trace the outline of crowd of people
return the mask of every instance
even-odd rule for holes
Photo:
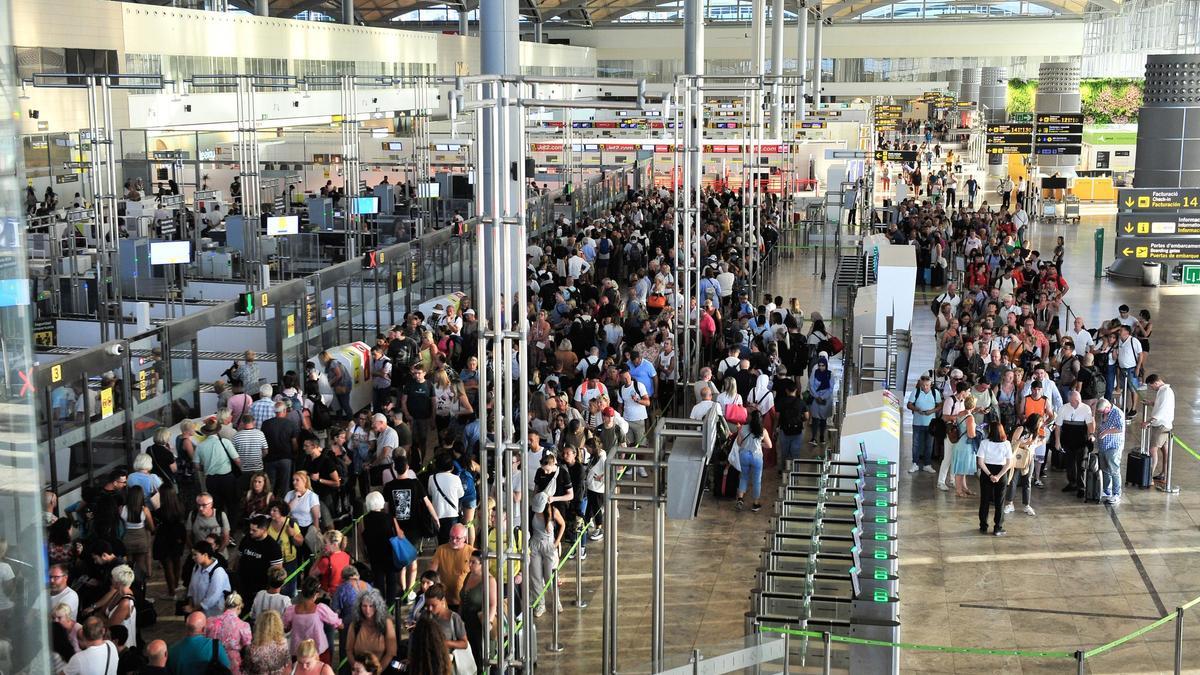
[[[1162,485],[1166,448],[1174,418],[1174,395],[1162,377],[1147,370],[1153,324],[1147,309],[1134,315],[1122,304],[1117,316],[1089,329],[1064,299],[1071,288],[1061,272],[1065,246],[1060,236],[1050,257],[1030,247],[1027,237],[1028,219],[1018,201],[1016,211],[991,209],[984,200],[977,210],[960,203],[956,209],[908,197],[897,205],[898,221],[888,226],[891,242],[916,246],[919,284],[944,289],[932,300],[936,342],[935,369],[922,376],[904,403],[912,414],[913,448],[909,471],[936,474],[936,488],[963,497],[975,496],[972,477],[979,478],[980,531],[988,532],[987,517],[994,510],[991,531],[1002,536],[1004,514],[1015,512],[1018,496],[1025,515],[1036,516],[1031,488],[1045,489],[1049,467],[1065,469],[1066,481],[1061,490],[1091,501],[1119,505],[1124,481],[1126,425],[1136,417],[1146,387],[1155,391],[1154,406],[1141,426],[1148,429],[1149,443],[1128,460],[1141,463],[1144,449],[1151,482]]]
[[[685,308],[676,250],[672,196],[668,190],[630,191],[622,205],[597,218],[559,219],[528,248],[529,419],[525,450],[514,465],[532,488],[514,487],[518,522],[498,522],[494,501],[481,505],[479,452],[487,437],[476,412],[492,398],[480,389],[480,321],[468,294],[433,317],[414,312],[375,340],[371,362],[372,405],[354,409],[346,366],[325,352],[302,373],[286,372],[279,382],[267,382],[252,351],[233,364],[216,386],[220,408],[211,415],[157,431],[151,445],[62,508],[47,494],[55,673],[198,672],[218,662],[233,673],[397,672],[470,672],[484,666],[483,635],[498,624],[497,583],[529,584],[536,598],[568,555],[587,556],[588,544],[604,538],[605,462],[625,447],[646,444],[661,411],[691,408],[698,419],[713,405],[734,430],[713,488],[759,510],[763,466],[802,453],[805,425],[811,428],[810,445],[824,445],[836,387],[828,359],[841,349],[817,313],[805,320],[798,302],[768,295],[754,305],[749,288],[756,259],[769,256],[778,236],[779,199],[764,199],[760,238],[744,242],[742,196],[729,189],[705,194],[703,234],[693,254],[704,269],[691,306]],[[485,517],[491,529],[516,527],[527,518],[529,567],[484,565],[479,534]],[[684,391],[675,320],[685,310],[700,329],[701,380]],[[171,644],[153,638],[160,613],[181,616],[188,634]],[[547,600],[515,613],[536,616],[557,609]],[[151,593],[149,581],[161,578],[162,592]],[[334,393],[321,396],[322,378]]]

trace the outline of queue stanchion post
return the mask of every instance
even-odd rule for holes
[[[1167,431],[1167,441],[1164,453],[1164,483],[1158,488],[1163,492],[1170,494],[1178,494],[1180,491],[1180,486],[1172,484],[1173,472],[1173,454],[1175,442],[1175,436],[1169,431]],[[1179,618],[1182,619],[1182,614]]]
[[[1086,667],[1085,663],[1086,659],[1086,655],[1084,651],[1080,650],[1075,652],[1076,668],[1077,675],[1084,675],[1086,671]]]
[[[1180,605],[1175,612],[1175,627],[1174,650],[1174,671],[1175,675],[1180,675],[1182,671],[1183,641],[1184,637],[1183,629],[1184,609]]]
[[[822,633],[823,649],[823,671],[824,675],[829,675],[832,671],[832,646],[831,633],[827,631]]]
[[[583,561],[579,551],[577,551],[575,557],[575,577],[576,599],[576,606],[581,609],[588,607],[588,603],[584,599],[582,593],[582,573]],[[587,523],[586,520],[583,529],[579,536],[578,546],[582,547],[583,541],[587,534]]]
[[[560,609],[559,602],[559,573],[557,569],[550,580],[553,605],[550,609],[552,613],[552,640],[549,649],[554,652],[563,652],[564,648],[560,641],[559,620]]]

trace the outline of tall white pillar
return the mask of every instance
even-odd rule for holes
[[[815,14],[816,24],[814,38],[813,79],[812,94],[814,101],[814,111],[819,111],[821,107],[822,73],[822,30],[824,19],[822,11],[822,7],[818,3],[815,9]]]
[[[797,108],[797,118],[802,121],[805,119],[805,107],[804,98],[808,89],[809,76],[808,71],[808,18],[809,12],[806,0],[799,0],[798,43],[798,62],[797,75],[801,80],[798,88],[796,104]]]
[[[772,30],[771,73],[775,79],[772,88],[772,101],[771,134],[772,138],[782,138],[783,118],[782,108],[783,88],[780,80],[783,76],[784,32],[784,0],[773,0],[772,9]]]

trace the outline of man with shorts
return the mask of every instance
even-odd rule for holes
[[[1156,394],[1149,418],[1143,422],[1143,426],[1149,430],[1147,450],[1150,455],[1153,469],[1153,477],[1156,484],[1165,486],[1166,450],[1172,431],[1175,412],[1175,396],[1172,388],[1156,372],[1146,378],[1146,386]]]

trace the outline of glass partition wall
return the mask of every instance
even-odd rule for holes
[[[8,0],[0,0],[0,357],[3,361],[0,394],[0,564],[12,571],[5,577],[5,594],[12,607],[5,607],[0,625],[0,643],[10,660],[5,672],[49,673],[47,600],[43,590],[47,581],[43,535],[44,523],[40,471],[46,465],[40,463],[36,439],[34,410],[40,392],[33,369],[31,330],[32,312],[28,280],[26,237],[22,194],[26,184],[22,169],[22,150],[14,121],[22,115],[16,96],[18,84],[13,80],[17,71],[11,40],[10,8]],[[46,428],[50,425],[48,410]]]

